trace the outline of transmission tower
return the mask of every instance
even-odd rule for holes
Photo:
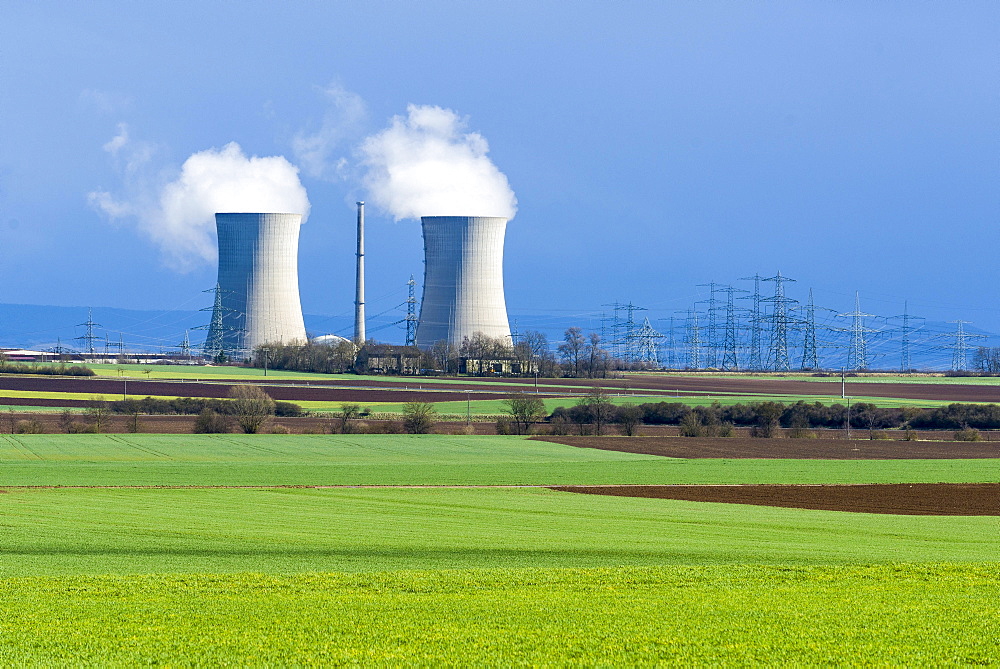
[[[611,349],[614,356],[629,362],[635,362],[637,358],[637,328],[634,318],[634,312],[647,310],[643,307],[636,306],[631,303],[626,304],[616,303],[601,305],[613,307],[614,315],[611,327],[613,339],[611,343]]]
[[[723,352],[722,369],[728,371],[739,369],[737,351],[737,333],[736,308],[734,305],[734,293],[739,292],[745,292],[730,286],[726,286],[723,291],[727,293],[725,334],[723,346]]]
[[[624,333],[624,337],[626,356],[626,361],[631,362],[635,362],[639,360],[639,352],[638,348],[639,340],[639,329],[634,319],[634,312],[646,310],[644,307],[635,306],[631,302],[624,306],[623,309],[627,315],[625,321],[622,326]]]
[[[764,281],[775,282],[775,292],[774,297],[761,300],[773,303],[771,318],[771,343],[768,357],[772,369],[776,371],[790,371],[790,364],[788,350],[788,328],[790,321],[788,307],[796,301],[784,295],[784,283],[796,280],[783,276],[779,271],[776,276],[762,279]]]
[[[716,315],[718,307],[716,297],[716,293],[722,286],[714,282],[710,282],[705,284],[698,284],[699,287],[710,287],[710,293],[709,299],[704,301],[708,306],[707,310],[708,316],[707,334],[706,341],[706,367],[711,368],[718,367],[718,332]]]
[[[978,338],[984,338],[986,335],[969,333],[964,331],[964,325],[971,324],[971,322],[962,320],[950,321],[958,326],[955,333],[951,333],[951,336],[955,338],[955,343],[949,347],[953,349],[952,365],[951,369],[955,371],[966,370],[968,363],[968,351],[969,347],[967,340]]]
[[[651,325],[648,318],[644,318],[643,324],[638,329],[635,334],[637,354],[637,362],[657,365],[659,360],[659,340],[663,339],[663,335],[654,329]]]
[[[670,316],[669,319],[670,323],[668,333],[667,364],[667,369],[675,369],[675,332],[674,334],[675,327],[674,320],[675,322],[674,316]]]
[[[189,332],[190,331],[186,330],[182,341],[179,346],[181,354],[185,359],[190,359],[191,355],[191,348],[189,336]]]
[[[754,291],[749,297],[752,301],[752,305],[750,317],[750,331],[751,337],[747,368],[751,370],[760,370],[764,367],[762,358],[761,341],[762,319],[761,306],[762,296],[760,292],[760,281],[765,279],[756,273],[751,277],[745,277],[739,280],[754,280]]]
[[[417,323],[415,288],[416,283],[412,274],[407,284],[408,288],[406,324],[406,346],[415,346],[415,338]]]
[[[815,370],[819,369],[817,340],[816,333],[815,307],[812,288],[810,288],[808,302],[806,306],[806,312],[805,331],[803,343],[803,350],[801,370]]]
[[[864,326],[864,318],[876,317],[874,315],[861,312],[860,307],[859,293],[856,292],[855,308],[854,312],[840,314],[841,317],[852,317],[851,334],[851,342],[848,355],[847,368],[854,370],[863,370],[868,368],[867,345],[867,334],[875,331]]]
[[[910,351],[911,342],[910,335],[921,328],[911,325],[911,321],[915,319],[923,321],[922,317],[913,316],[908,313],[908,303],[904,301],[904,311],[902,315],[889,317],[893,319],[901,319],[901,325],[899,329],[901,337],[901,346],[900,369],[901,373],[910,373],[913,369]]]
[[[86,332],[83,336],[77,337],[74,339],[86,341],[87,353],[91,356],[95,355],[95,350],[94,343],[98,338],[98,336],[94,334],[94,327],[103,327],[100,324],[93,322],[92,313],[92,308],[88,308],[88,320],[82,324],[78,324],[78,327],[86,327]]]
[[[211,323],[206,327],[208,331],[203,349],[204,355],[214,358],[221,354],[230,356],[234,353],[242,351],[245,332],[243,328],[234,327],[226,323],[241,315],[234,310],[223,306],[223,290],[218,282],[215,287],[202,292],[214,292],[213,306],[209,308],[204,308],[199,311],[212,311]],[[205,325],[194,329],[206,329]],[[230,333],[235,333],[235,336],[226,336]]]
[[[700,328],[699,325],[698,314],[693,308],[688,311],[687,333],[688,359],[687,369],[697,370],[701,368],[700,356],[701,348]]]

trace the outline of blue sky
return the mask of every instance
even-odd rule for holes
[[[653,319],[668,317],[708,294],[699,284],[779,271],[798,280],[787,292],[801,300],[813,286],[817,303],[848,312],[860,290],[863,310],[886,316],[901,313],[904,299],[916,314],[939,320],[967,319],[986,329],[1000,329],[995,282],[1000,211],[1000,4],[989,2],[651,2],[645,3],[263,2],[0,2],[0,302],[191,310],[209,304],[216,268],[208,262],[178,273],[146,232],[129,220],[110,221],[87,202],[91,191],[124,192],[122,167],[103,148],[125,123],[130,136],[153,154],[148,179],[174,175],[189,155],[236,141],[249,156],[284,156],[295,164],[294,137],[319,130],[331,109],[322,91],[335,84],[363,101],[365,113],[346,126],[336,153],[350,159],[356,144],[414,104],[452,108],[489,141],[490,156],[517,194],[519,212],[508,228],[505,275],[509,312],[533,318],[578,316],[587,327],[607,303],[620,300],[647,306]],[[353,296],[353,201],[367,196],[356,179],[301,174],[312,208],[301,237],[300,280],[304,311],[315,314],[350,313]],[[423,271],[419,224],[369,210],[367,245],[369,312],[390,308],[405,298],[406,279]]]

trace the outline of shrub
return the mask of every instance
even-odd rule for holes
[[[73,421],[66,428],[66,432],[69,434],[94,434],[98,433],[97,425]]]
[[[280,417],[301,417],[307,414],[301,407],[300,405],[290,402],[284,401],[275,401],[274,406],[275,416]]]
[[[231,430],[231,422],[229,417],[220,414],[214,410],[206,407],[198,416],[195,422],[193,430],[194,434],[212,434],[229,433]]]
[[[635,405],[625,405],[618,408],[616,419],[620,433],[624,436],[635,436],[642,422],[643,412],[641,408]]]
[[[510,435],[512,432],[512,419],[508,416],[499,416],[496,422],[496,435]]]
[[[953,439],[956,441],[961,441],[974,442],[982,440],[981,433],[977,429],[966,427],[965,428],[958,430],[953,433]]]
[[[286,426],[279,424],[273,424],[269,430],[269,434],[290,434],[290,430]]]
[[[240,427],[246,434],[254,434],[258,432],[264,423],[275,411],[275,404],[272,398],[259,386],[246,384],[233,386],[230,392],[231,404],[233,412]]]
[[[19,434],[40,434],[44,433],[43,425],[37,420],[32,419],[28,420],[22,420],[17,422],[16,427],[16,432]]]
[[[569,434],[571,422],[563,415],[553,415],[550,421],[550,434],[555,435],[565,435]]]
[[[698,437],[702,436],[703,428],[700,417],[692,411],[683,417],[680,423],[680,436],[685,437]]]

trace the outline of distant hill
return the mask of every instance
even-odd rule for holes
[[[102,348],[106,339],[116,352],[119,339],[123,341],[127,350],[146,351],[171,350],[180,345],[187,330],[192,346],[198,347],[204,340],[206,331],[194,328],[208,324],[210,313],[193,310],[136,310],[107,307],[93,307],[93,321],[99,325],[94,327],[95,347]],[[86,334],[88,307],[74,307],[16,304],[0,304],[0,347],[40,349],[46,350],[59,346],[70,349],[81,350],[87,345],[80,337]],[[308,314],[304,317],[309,334],[349,333],[353,325],[351,319]]]
[[[198,350],[205,338],[205,330],[195,329],[210,322],[210,313],[194,310],[133,310],[108,307],[93,307],[93,320],[100,325],[94,327],[95,348],[102,349],[106,338],[115,353],[120,338],[128,351],[176,351],[188,330],[191,346]],[[79,338],[85,334],[89,308],[15,304],[0,304],[0,347],[50,350],[58,346],[81,351],[87,345]],[[917,369],[944,370],[951,368],[955,351],[954,323],[924,321],[909,335],[912,366]],[[511,313],[510,318],[513,331],[538,330],[547,336],[553,350],[561,343],[565,330],[572,326],[580,326],[585,334],[601,331],[601,320],[593,315],[519,315]],[[868,324],[867,349],[871,369],[898,370],[901,358],[902,333],[894,325],[874,320]],[[824,323],[816,327],[820,364],[829,369],[839,369],[847,364],[847,352],[851,343],[851,331],[842,323]],[[370,316],[367,325],[368,336],[384,343],[402,343],[405,339],[405,307]],[[650,320],[665,335],[658,341],[661,361],[673,360],[676,366],[683,367],[689,358],[691,333],[684,319],[675,319],[673,355],[668,349],[669,337],[663,318]],[[353,331],[353,311],[349,314],[304,316],[309,335],[334,334],[350,337]],[[1000,346],[1000,336],[967,325],[967,358],[971,362],[977,346]],[[794,367],[802,361],[801,332],[789,331],[789,358]],[[708,327],[702,322],[697,336],[702,343],[702,364],[707,360]],[[746,359],[747,330],[737,332],[740,362]],[[766,358],[771,341],[766,326],[762,336],[762,349]],[[721,348],[724,326],[720,322],[717,337]]]

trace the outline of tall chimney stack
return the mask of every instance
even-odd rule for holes
[[[358,208],[357,217],[357,252],[355,318],[354,343],[360,348],[366,341],[365,319],[364,282],[364,201],[356,202]]]

